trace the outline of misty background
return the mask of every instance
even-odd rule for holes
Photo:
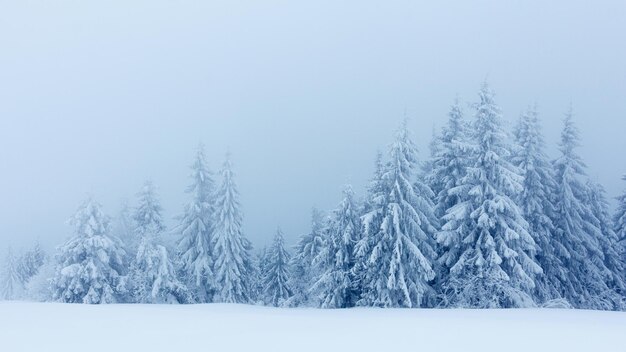
[[[376,149],[385,150],[405,112],[424,161],[433,130],[446,122],[448,109],[457,94],[462,102],[475,102],[481,82],[487,78],[508,122],[512,123],[529,104],[537,103],[551,157],[555,157],[563,114],[571,101],[583,143],[580,152],[589,167],[589,175],[604,185],[611,199],[626,187],[620,179],[626,171],[626,44],[626,1],[433,1],[428,3],[413,1],[154,1],[0,1],[0,239],[3,246],[28,246],[36,239],[48,247],[62,243],[73,232],[65,222],[89,193],[102,203],[107,213],[115,217],[124,198],[132,204],[144,180],[151,179],[158,187],[168,226],[183,212],[191,164],[198,143],[203,141],[212,170],[218,172],[227,150],[231,150],[244,213],[244,231],[257,247],[268,241],[280,224],[289,243],[309,229],[311,206],[329,211],[340,201],[343,184],[350,182],[361,196],[372,173]]]

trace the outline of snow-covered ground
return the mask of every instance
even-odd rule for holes
[[[539,309],[517,310],[459,310],[379,309],[326,310],[310,309],[279,309],[240,305],[213,304],[209,305],[80,305],[41,303],[0,302],[0,351],[14,352],[19,351],[87,351],[91,352],[146,351],[152,352],[217,351],[381,351],[482,351],[569,351],[626,351],[626,313],[611,312]]]

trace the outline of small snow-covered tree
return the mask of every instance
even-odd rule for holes
[[[616,211],[613,217],[613,221],[614,231],[618,238],[622,255],[622,261],[626,264],[626,190],[617,198],[618,203]],[[626,175],[622,176],[622,180],[626,181]]]
[[[192,182],[186,192],[191,195],[191,201],[187,204],[179,226],[181,235],[178,245],[179,260],[183,274],[187,279],[187,284],[199,303],[212,302],[215,291],[215,287],[213,270],[212,239],[214,208],[213,200],[214,182],[206,161],[203,147],[199,146],[195,161],[191,167],[192,171],[191,176]]]
[[[317,209],[313,208],[311,218],[311,231],[301,237],[295,247],[294,254],[291,259],[291,287],[294,293],[287,303],[290,306],[303,306],[312,305],[311,298],[310,288],[313,283],[313,279],[318,276],[317,268],[313,265],[314,261],[324,246],[323,236],[324,226],[323,214]]]
[[[610,275],[610,271],[604,263],[604,254],[598,240],[603,236],[599,222],[589,205],[589,196],[591,192],[586,183],[585,165],[575,149],[579,144],[579,133],[573,122],[571,107],[566,114],[560,144],[561,156],[552,163],[555,169],[556,190],[555,239],[555,253],[566,269],[558,287],[561,291],[561,296],[568,300],[574,307],[596,309],[615,309],[613,300],[606,295],[612,291],[606,284],[606,280]]]
[[[251,301],[251,274],[254,270],[251,255],[252,246],[249,240],[244,236],[242,228],[243,217],[240,209],[239,196],[234,179],[230,155],[227,155],[221,173],[222,181],[217,194],[214,229],[214,239],[215,243],[213,248],[215,261],[214,270],[217,293],[215,301],[229,303],[247,303]]]
[[[18,262],[18,268],[21,279],[25,286],[30,279],[38,273],[40,268],[45,263],[46,259],[46,254],[41,248],[37,241],[34,246],[30,249],[25,252],[19,257]]]
[[[514,130],[514,134],[516,145],[512,159],[513,164],[518,167],[523,177],[522,188],[516,199],[529,225],[529,232],[537,245],[537,251],[534,255],[537,262],[543,269],[543,274],[536,277],[534,294],[537,302],[545,302],[549,300],[561,298],[560,291],[560,282],[565,279],[566,269],[555,253],[555,248],[553,243],[555,227],[552,220],[555,216],[554,193],[556,186],[553,169],[544,151],[545,145],[537,112],[535,106],[524,112]]]
[[[22,281],[22,277],[20,273],[18,260],[14,255],[12,250],[9,246],[6,256],[1,277],[0,297],[5,300],[13,300],[21,298],[24,292],[24,282]]]
[[[290,256],[284,246],[284,240],[282,232],[279,228],[274,238],[273,243],[266,256],[266,261],[263,266],[263,294],[265,298],[265,303],[276,307],[281,306],[292,296],[293,292],[290,286],[289,273],[289,266]]]
[[[436,275],[433,266],[436,254],[433,248],[435,234],[438,224],[433,212],[432,193],[426,184],[413,183],[417,164],[417,150],[410,137],[406,119],[397,132],[395,141],[391,146],[390,159],[382,174],[382,191],[375,207],[363,217],[364,225],[369,244],[366,273],[363,278],[363,293],[360,301],[360,305],[387,307],[418,307],[427,303],[435,295],[430,283]]]
[[[135,221],[135,233],[140,239],[138,249],[135,257],[131,263],[128,279],[128,284],[133,301],[141,303],[186,303],[190,300],[187,288],[178,280],[176,273],[165,246],[161,244],[160,236],[165,227],[163,223],[161,213],[162,209],[156,194],[156,190],[152,182],[146,182],[138,196],[138,206],[133,217]]]
[[[543,271],[530,255],[537,248],[528,230],[528,224],[522,216],[522,211],[513,200],[521,191],[523,180],[517,168],[507,161],[510,151],[502,125],[500,111],[494,100],[494,95],[485,82],[480,91],[480,101],[476,106],[476,115],[473,128],[474,149],[469,161],[471,165],[457,187],[462,201],[449,209],[443,219],[446,223],[437,240],[448,250],[454,250],[458,245],[460,256],[449,267],[449,273],[443,283],[446,304],[467,307],[522,307],[534,305],[531,294],[534,289],[534,278]]]
[[[315,263],[319,270],[319,275],[315,280],[313,289],[317,294],[317,298],[322,308],[344,308],[354,306],[359,298],[358,286],[356,285],[354,265],[355,265],[354,250],[356,244],[360,239],[360,233],[361,227],[358,206],[354,198],[352,187],[348,185],[343,192],[344,198],[337,208],[332,212],[325,232],[326,234],[323,248],[316,258]]]
[[[124,244],[126,253],[132,256],[136,251],[139,244],[139,239],[134,232],[134,221],[131,212],[131,208],[127,200],[123,200],[118,213],[114,220],[112,234],[121,240]]]
[[[98,304],[119,302],[121,298],[118,289],[120,278],[124,273],[124,267],[123,258],[125,253],[120,240],[108,233],[109,218],[102,213],[101,205],[92,199],[87,199],[80,207],[77,212],[70,220],[70,224],[74,226],[75,236],[58,248],[56,271],[52,283],[52,295],[54,300],[69,303],[77,303]]]

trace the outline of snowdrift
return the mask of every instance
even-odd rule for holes
[[[303,309],[281,309],[240,305],[217,304],[199,305],[81,305],[46,303],[0,302],[0,350],[9,352],[24,351],[88,351],[92,352],[145,351],[155,352],[214,351],[381,351],[505,351],[509,352],[522,351],[626,351],[626,313],[593,311],[549,309],[491,310],[361,309],[337,310]]]

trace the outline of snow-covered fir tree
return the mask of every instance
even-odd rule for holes
[[[429,145],[429,158],[422,163],[421,171],[418,176],[422,178],[427,185],[431,188],[432,192],[436,195],[442,190],[444,185],[441,178],[436,178],[433,172],[436,161],[443,150],[443,136],[437,131],[437,127],[433,126],[432,136]]]
[[[132,217],[132,211],[128,201],[126,200],[122,200],[118,213],[114,220],[112,234],[118,238],[124,243],[127,254],[131,256],[135,254],[140,241],[134,233],[134,221]]]
[[[436,274],[433,267],[436,254],[433,248],[434,237],[438,224],[433,212],[432,193],[426,184],[413,183],[417,165],[417,150],[410,137],[406,119],[397,132],[395,142],[391,145],[390,159],[383,172],[381,198],[373,203],[378,205],[363,217],[365,231],[369,244],[366,273],[363,277],[363,292],[359,304],[368,306],[391,307],[418,307],[430,304],[435,292],[430,285]]]
[[[604,257],[604,266],[609,270],[605,274],[605,283],[610,290],[605,294],[605,298],[611,305],[610,309],[616,309],[621,310],[626,308],[626,297],[619,294],[626,291],[626,273],[624,270],[624,263],[621,257],[621,250],[619,247],[619,239],[613,228],[605,188],[598,183],[588,180],[587,187],[589,191],[588,196],[588,202],[600,230],[601,235],[597,240]]]
[[[166,248],[161,242],[161,234],[165,229],[161,214],[162,208],[156,194],[156,189],[152,182],[147,181],[138,195],[138,205],[133,217],[135,221],[135,233],[139,240],[139,245],[135,257],[131,263],[128,278],[128,285],[132,301],[142,303],[187,303],[190,299],[187,288],[178,279],[173,265]]]
[[[518,174],[519,170],[508,161],[510,151],[502,125],[500,109],[495,103],[493,93],[485,82],[479,91],[480,101],[477,105],[472,137],[475,147],[470,159],[470,166],[457,187],[466,193],[459,196],[463,200],[449,209],[444,217],[445,224],[437,240],[448,250],[460,247],[458,259],[449,264],[449,273],[444,280],[444,304],[466,307],[522,307],[534,305],[531,294],[534,289],[534,277],[542,272],[541,267],[530,257],[536,248],[520,209],[514,200],[522,189],[523,178]]]
[[[293,296],[289,299],[288,306],[305,306],[312,305],[310,288],[313,283],[313,279],[318,276],[317,267],[313,265],[314,261],[324,246],[324,217],[322,212],[313,207],[311,217],[311,231],[305,235],[301,236],[295,247],[295,250],[291,260],[291,287],[294,291]]]
[[[352,188],[349,184],[343,191],[343,200],[330,216],[328,225],[325,232],[325,239],[323,248],[315,260],[315,265],[319,267],[319,275],[315,280],[313,289],[317,294],[317,300],[322,308],[343,308],[355,306],[360,294],[355,277],[355,245],[360,239],[361,224],[359,211]]]
[[[213,201],[214,183],[212,174],[207,165],[203,147],[199,145],[195,161],[191,167],[192,171],[191,175],[192,181],[186,192],[192,197],[186,207],[179,226],[181,236],[178,245],[180,265],[187,284],[199,303],[212,302],[215,291],[215,287],[213,271],[212,246],[212,239],[214,206]]]
[[[0,298],[6,300],[14,300],[22,297],[24,293],[24,282],[21,275],[18,261],[10,247],[9,246],[5,259],[0,278]]]
[[[460,182],[466,174],[471,146],[468,140],[468,129],[458,99],[456,99],[450,109],[447,123],[442,129],[438,151],[434,156],[431,170],[427,175],[430,184],[438,183],[438,187],[435,191],[435,216],[441,221],[447,210],[460,203],[463,195],[467,193],[467,187]],[[436,236],[441,238],[441,246],[438,246],[440,277],[447,277],[447,271],[458,259],[461,250],[460,246],[449,246],[453,243],[461,242],[461,231],[452,231],[450,232],[440,232]],[[439,279],[437,283],[438,287],[442,283]]]
[[[454,192],[459,190],[456,187],[460,185],[460,180],[464,177],[466,172],[468,155],[471,148],[467,141],[468,133],[466,123],[463,118],[462,111],[458,100],[456,100],[450,109],[447,125],[443,127],[438,148],[434,157],[431,170],[427,177],[430,184],[438,183],[439,187],[433,190],[435,193],[435,214],[440,218],[444,215],[446,210],[456,205],[459,201],[459,195]]]
[[[361,210],[361,219],[360,238],[354,248],[354,260],[353,273],[354,285],[359,294],[363,294],[368,272],[368,256],[372,239],[382,224],[383,214],[383,203],[385,190],[383,186],[384,163],[382,152],[378,151],[375,158],[374,170],[374,174],[369,183],[365,200]]]
[[[234,179],[230,155],[227,155],[221,173],[222,181],[216,196],[216,201],[214,231],[214,272],[217,291],[215,301],[229,303],[247,303],[251,301],[251,275],[254,269],[251,254],[252,246],[249,240],[244,236],[242,228],[243,217],[240,209],[239,196]]]
[[[284,244],[284,238],[281,230],[278,229],[274,238],[273,243],[266,255],[265,262],[263,266],[263,294],[265,303],[276,307],[281,306],[294,294],[290,286],[289,274],[290,272],[289,268],[290,256],[286,250]]]
[[[21,279],[25,286],[30,279],[38,273],[40,269],[44,264],[46,260],[46,253],[42,249],[37,241],[34,246],[30,249],[23,253],[18,259],[18,268]]]
[[[270,251],[265,245],[254,257],[254,273],[252,279],[252,296],[254,301],[258,304],[265,304],[264,289],[264,278],[267,271]]]
[[[552,163],[555,169],[556,190],[555,239],[555,253],[566,269],[565,276],[557,287],[561,292],[561,296],[569,301],[575,307],[580,308],[603,309],[613,309],[612,290],[605,283],[610,276],[610,271],[604,263],[604,254],[598,239],[603,236],[598,221],[590,207],[589,200],[590,191],[585,182],[586,178],[585,165],[580,157],[576,152],[576,148],[579,144],[579,133],[573,122],[571,107],[565,118],[560,144],[561,156]]]
[[[613,217],[613,221],[614,231],[617,235],[622,253],[622,261],[626,264],[626,189],[621,195],[617,197],[618,205],[615,213]],[[622,176],[622,180],[626,181],[626,175]]]
[[[552,220],[555,216],[554,193],[556,186],[552,167],[544,151],[545,145],[537,112],[535,106],[523,113],[514,131],[516,146],[512,159],[513,164],[518,167],[523,177],[522,192],[518,194],[516,200],[523,212],[524,217],[529,224],[529,231],[537,245],[536,260],[543,270],[543,275],[536,276],[534,293],[536,301],[541,302],[561,298],[559,287],[561,281],[565,279],[566,269],[555,253],[553,241],[555,227]]]
[[[57,263],[51,291],[54,300],[69,303],[77,303],[98,304],[119,302],[122,298],[118,289],[121,282],[120,278],[124,273],[124,265],[123,260],[125,253],[120,240],[109,234],[109,218],[103,214],[100,204],[89,197],[80,207],[76,213],[70,220],[70,224],[74,226],[75,235],[59,248],[56,258]]]

